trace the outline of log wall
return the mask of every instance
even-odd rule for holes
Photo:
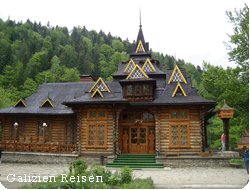
[[[113,135],[114,128],[114,124],[113,109],[112,104],[108,104],[110,105],[88,105],[80,107],[80,112],[78,118],[79,116],[80,122],[80,146],[79,144],[80,149],[80,153],[81,155],[90,154],[100,154],[109,155],[113,154],[114,146],[114,133]],[[94,148],[86,147],[86,143],[87,135],[86,137],[87,131],[87,122],[107,122],[107,145],[106,149],[104,148]],[[90,121],[87,120],[87,110],[90,109],[95,109],[97,108],[105,108],[107,111],[107,118],[106,120]]]
[[[59,142],[60,144],[64,144],[66,139],[66,121],[69,120],[77,122],[76,121],[76,117],[74,116],[44,116],[46,117],[38,116],[26,116],[21,117],[15,116],[6,116],[2,118],[3,126],[2,142],[11,140],[12,123],[18,121],[22,121],[23,123],[23,136],[37,136],[38,134],[38,123],[41,121],[47,122],[48,120],[50,123],[50,141],[53,142]]]
[[[198,154],[202,149],[202,144],[201,125],[200,118],[201,116],[199,108],[194,106],[188,107],[180,107],[174,106],[176,107],[172,107],[168,106],[170,107],[161,107],[159,110],[159,124],[156,120],[156,128],[158,124],[160,127],[159,135],[156,140],[160,140],[159,152],[160,154],[169,153],[173,153],[178,152],[182,154]],[[190,135],[190,148],[180,148],[182,149],[174,148],[170,148],[169,145],[169,128],[171,123],[189,123]],[[173,109],[188,109],[189,111],[189,120],[185,121],[174,121],[169,119],[170,110],[172,110]]]

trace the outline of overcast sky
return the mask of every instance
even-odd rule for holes
[[[226,68],[227,66],[234,67],[237,65],[233,62],[229,62],[227,52],[223,42],[229,40],[228,34],[233,34],[232,25],[228,21],[226,14],[226,10],[234,11],[234,7],[238,9],[244,7],[244,1],[240,0],[201,1],[179,0],[157,0],[151,1],[143,0],[110,1],[112,0],[90,1],[92,0],[84,1],[62,1],[52,0],[34,1],[23,0],[14,1],[0,0],[0,18],[5,21],[9,18],[13,20],[26,22],[28,18],[33,22],[40,22],[45,26],[49,20],[52,26],[67,26],[70,31],[75,26],[85,26],[89,30],[95,30],[98,32],[102,29],[107,35],[109,31],[114,36],[120,36],[124,41],[127,37],[131,43],[136,40],[139,29],[139,5],[141,10],[142,25],[145,41],[149,43],[150,48],[154,51],[170,55],[176,55],[176,59],[184,59],[185,62],[190,62],[196,65],[202,65],[203,60],[207,61],[214,65],[220,65]]]

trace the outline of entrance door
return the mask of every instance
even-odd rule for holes
[[[148,129],[149,128],[145,127],[140,126],[140,127],[133,126],[131,127],[130,128],[130,137],[129,141],[130,147],[129,153],[132,154],[146,154],[148,153],[147,149],[148,145],[147,139]]]

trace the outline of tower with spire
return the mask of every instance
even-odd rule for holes
[[[141,18],[141,10],[140,13],[140,17],[139,32],[137,38],[137,40],[134,44],[133,42],[132,48],[132,52],[130,56],[131,58],[142,57],[140,58],[146,57],[150,57],[151,59],[151,55],[149,51],[149,45],[148,41],[146,44],[144,37],[142,29]]]

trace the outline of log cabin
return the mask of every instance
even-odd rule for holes
[[[192,85],[192,80],[188,77],[185,69],[181,69],[176,65],[174,69],[163,70],[163,64],[156,60],[152,59],[148,43],[145,42],[142,29],[140,24],[137,40],[133,45],[129,60],[118,64],[118,73],[113,75],[113,81],[105,81],[100,77],[97,81],[93,81],[90,75],[80,75],[80,82],[53,83],[43,83],[36,93],[25,99],[18,100],[15,105],[0,110],[0,118],[3,129],[1,145],[6,151],[19,152],[37,152],[61,154],[76,154],[82,156],[133,154],[152,154],[159,153],[160,155],[173,154],[193,155],[204,151],[206,131],[206,120],[211,117],[211,110],[218,104],[214,101],[205,99],[199,96],[196,89]]]

